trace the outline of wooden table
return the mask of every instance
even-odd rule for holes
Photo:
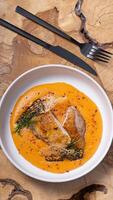
[[[80,53],[78,48],[41,27],[25,19],[20,15],[15,13],[15,7],[19,5],[58,27],[77,39],[81,42],[85,40],[79,32],[81,22],[74,12],[74,7],[77,1],[78,0],[29,0],[25,1],[7,0],[8,1],[0,0],[0,16],[5,19],[9,20],[9,21],[44,40],[56,45],[59,44],[63,46],[79,56],[96,69],[98,76],[96,79],[103,87],[106,91],[112,103],[113,103],[113,60],[111,60],[109,64],[105,65],[99,64],[95,64],[94,62],[84,58]],[[34,200],[55,200],[64,198],[68,198],[79,190],[87,185],[100,183],[105,185],[108,191],[106,195],[100,192],[95,192],[90,195],[90,200],[109,200],[113,199],[113,144],[106,157],[99,166],[87,175],[75,181],[58,184],[46,183],[34,180],[28,177],[16,169],[7,159],[1,149],[0,152],[0,178],[2,179],[9,178],[15,180],[23,186],[27,190],[31,191]],[[27,70],[39,65],[53,63],[57,63],[69,65],[73,67],[73,65],[50,52],[19,36],[0,26],[0,96],[2,96],[4,92],[11,82],[19,75]],[[96,1],[88,0],[83,2],[83,11],[87,17],[87,28],[92,37],[96,38],[100,42],[113,42],[113,5],[112,0],[94,0]],[[3,187],[0,183],[0,200],[6,200],[12,186]],[[13,199],[27,199],[26,198],[18,196]],[[110,52],[113,52],[111,48]]]

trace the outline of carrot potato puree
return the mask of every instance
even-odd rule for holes
[[[34,165],[44,170],[55,173],[62,173],[67,172],[78,167],[82,165],[91,158],[96,151],[99,145],[102,135],[102,121],[100,113],[97,106],[96,107],[95,103],[84,94],[72,86],[68,84],[64,83],[50,83],[52,84],[47,84],[36,86],[32,88],[26,92],[21,96],[20,96],[15,105],[13,111],[11,115],[10,126],[11,124],[11,131],[14,142],[20,154],[27,160]],[[79,160],[72,161],[68,160],[51,162],[46,161],[44,157],[40,154],[40,151],[41,147],[46,147],[44,146],[48,145],[41,140],[37,139],[29,129],[25,129],[25,128],[21,131],[21,135],[18,135],[20,134],[14,132],[15,123],[20,115],[21,115],[32,102],[41,97],[48,94],[50,92],[51,92],[59,96],[63,96],[66,95],[69,100],[74,107],[75,105],[80,112],[85,120],[86,124],[85,143],[85,149],[83,158]]]

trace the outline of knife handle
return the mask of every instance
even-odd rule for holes
[[[36,23],[37,24],[38,24],[43,27],[52,32],[69,41],[75,44],[80,47],[81,45],[81,43],[80,43],[70,36],[68,35],[67,34],[56,27],[52,25],[40,18],[34,15],[26,10],[19,6],[16,7],[16,12],[20,14],[26,18],[27,18]]]
[[[51,46],[50,48],[50,52],[51,51],[57,55],[58,55],[63,58],[71,62],[72,62],[72,55],[73,55],[75,59],[75,55],[70,52],[62,47],[60,46]],[[73,64],[75,64],[74,62]],[[67,56],[67,54],[68,54],[68,55]]]
[[[53,45],[51,45],[44,41],[39,39],[40,38],[38,38],[23,30],[8,22],[0,18],[0,25],[18,34],[30,40],[43,47],[49,50],[49,48]]]

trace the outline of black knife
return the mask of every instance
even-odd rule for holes
[[[16,33],[17,33],[22,36],[34,42],[39,45],[44,47],[45,48],[61,57],[74,64],[75,65],[76,65],[87,71],[96,76],[97,75],[96,71],[92,68],[80,58],[75,55],[69,51],[59,46],[54,46],[38,38],[23,30],[8,22],[0,18],[0,25]]]

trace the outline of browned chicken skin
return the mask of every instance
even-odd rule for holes
[[[68,133],[63,127],[57,119],[50,110],[49,112],[40,115],[34,119],[34,122],[31,127],[34,132],[34,133],[37,137],[41,139],[50,145],[56,145],[60,146],[65,147],[71,142],[71,139]]]
[[[85,122],[79,111],[73,106],[72,106],[68,107],[68,108],[66,112],[65,117],[63,124],[63,126],[67,131],[73,141],[75,141],[77,149],[78,148],[84,149],[82,148],[84,148],[85,141],[84,140],[85,126]]]
[[[85,143],[84,137],[85,131],[85,122],[79,111],[75,107],[70,105],[70,103],[65,96],[65,98],[64,98],[59,98],[54,105],[54,107],[52,103],[52,107],[51,110],[43,114],[42,114],[35,118],[35,122],[32,126],[32,129],[35,135],[39,138],[48,143],[48,148],[42,149],[41,152],[47,161],[55,161],[62,160],[66,159],[75,160],[82,157]],[[51,107],[48,100],[49,107]],[[53,96],[52,99],[54,99]]]
[[[22,125],[26,125],[25,120],[30,120],[30,125],[29,127],[35,135],[38,138],[42,140],[48,144],[48,147],[41,149],[41,153],[45,158],[46,160],[51,161],[58,161],[66,159],[73,160],[80,159],[83,155],[85,142],[84,138],[85,130],[85,122],[79,111],[75,107],[71,105],[69,101],[65,96],[57,97],[53,94],[51,93],[35,101],[19,119],[17,122],[18,128],[19,129],[25,126]]]

